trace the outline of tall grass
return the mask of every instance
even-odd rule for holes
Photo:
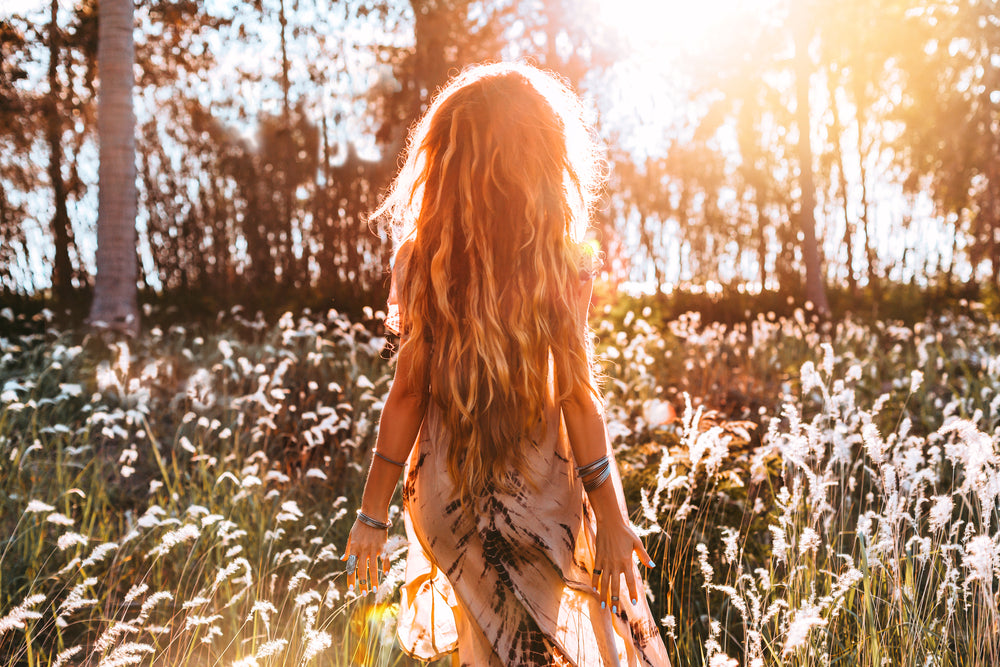
[[[743,327],[700,326],[695,315],[669,324],[673,341],[664,346],[656,329],[639,317],[607,344],[619,346],[610,356],[622,359],[619,404],[619,447],[630,464],[625,482],[642,513],[638,519],[665,564],[651,588],[679,664],[991,665],[1000,663],[1000,527],[1000,326],[996,321],[949,315],[910,327],[886,323],[864,326],[850,320],[818,330],[802,315],[784,320],[761,317]],[[774,410],[762,395],[749,398],[763,433],[762,444],[752,447],[751,424],[720,421],[689,402],[678,421],[665,424],[650,419],[649,405],[671,380],[671,369],[680,365],[692,376],[731,376],[773,386]],[[796,360],[799,369],[774,378]],[[750,414],[745,404],[735,412]]]
[[[286,665],[411,664],[393,643],[395,589],[402,576],[406,548],[398,537],[392,541],[393,570],[376,597],[356,599],[345,591],[340,560],[391,371],[374,312],[355,322],[337,313],[288,315],[271,324],[235,309],[210,325],[158,327],[126,345],[54,330],[43,312],[34,323],[0,312],[26,333],[0,339],[0,665]],[[910,327],[888,323],[813,326],[804,313],[728,327],[702,324],[695,314],[658,324],[649,311],[595,321],[608,371],[608,415],[636,524],[662,564],[649,581],[650,595],[676,664],[891,664],[980,665],[997,661],[1000,554],[998,454],[1000,415],[1000,325],[986,317],[947,316]]]

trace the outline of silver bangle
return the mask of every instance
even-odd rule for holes
[[[588,464],[576,467],[576,472],[580,477],[584,477],[598,471],[603,465],[609,461],[609,457],[606,455]]]
[[[383,523],[365,514],[359,509],[357,512],[357,519],[361,522],[373,528],[386,530],[391,527],[392,523],[390,519]]]
[[[375,456],[395,466],[401,467],[405,467],[405,463],[397,461],[386,456],[381,453],[376,449],[372,451]]]
[[[610,476],[611,470],[611,466],[610,461],[607,461],[605,465],[596,476],[596,477],[590,480],[584,480],[583,484],[585,491],[590,492],[603,485]]]

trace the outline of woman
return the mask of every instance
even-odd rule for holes
[[[447,84],[412,133],[403,166],[377,216],[388,221],[398,242],[387,325],[402,335],[395,376],[381,416],[376,446],[359,513],[345,549],[349,584],[363,595],[377,585],[379,556],[388,534],[387,508],[401,469],[405,467],[404,516],[410,545],[397,634],[405,651],[427,661],[452,653],[454,662],[466,665],[668,665],[665,649],[649,610],[633,554],[650,567],[653,563],[629,523],[593,373],[586,317],[597,260],[581,240],[603,166],[583,119],[579,99],[554,77],[525,65],[497,64],[472,67]]]

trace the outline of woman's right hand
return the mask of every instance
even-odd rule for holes
[[[656,566],[639,538],[620,512],[616,511],[604,518],[598,517],[592,585],[602,603],[602,608],[608,608],[616,615],[621,607],[619,600],[626,597],[634,604],[638,602],[639,589],[632,558],[634,552],[638,557],[640,562],[648,567]],[[625,580],[625,588],[620,584],[623,575]]]

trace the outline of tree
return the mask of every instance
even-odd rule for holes
[[[983,0],[936,0],[911,13],[909,20],[922,35],[913,48],[902,54],[900,67],[905,74],[905,86],[897,112],[907,129],[896,142],[897,162],[909,171],[905,187],[911,192],[929,191],[939,213],[954,225],[952,256],[958,248],[958,233],[964,227],[969,235],[968,259],[973,268],[973,279],[987,267],[994,289],[1000,289],[1000,132],[1000,28],[996,3]],[[945,274],[950,283],[954,256]]]
[[[97,236],[97,272],[89,321],[91,325],[133,335],[138,331],[136,231],[135,224],[137,209],[135,152],[135,117],[132,104],[134,49],[133,32],[134,0],[103,0],[100,8],[98,46],[98,61],[100,84],[98,103],[99,165],[99,190]]]
[[[791,6],[791,17],[794,45],[796,104],[796,123],[798,130],[799,184],[801,194],[799,221],[802,234],[802,249],[806,272],[805,294],[821,315],[828,315],[829,311],[815,227],[815,188],[812,169],[811,124],[809,96],[811,66],[808,49],[814,33],[809,14],[799,1],[793,0]]]
[[[60,30],[57,19],[59,1],[51,0],[48,41],[49,51],[49,63],[48,70],[49,94],[45,101],[46,135],[50,157],[48,170],[54,197],[54,210],[51,226],[55,248],[55,255],[52,273],[52,287],[57,302],[64,307],[70,302],[73,270],[69,254],[69,247],[72,242],[72,232],[67,207],[67,190],[62,173],[63,154],[62,141],[62,115],[60,107],[61,87],[59,76],[61,47]]]

